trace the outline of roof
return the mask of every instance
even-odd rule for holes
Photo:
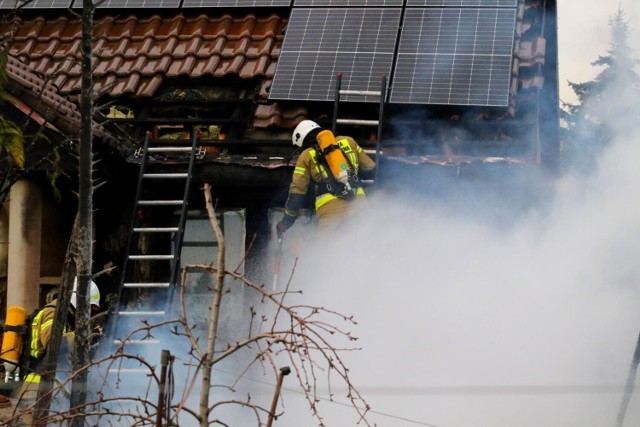
[[[230,15],[212,16],[205,14],[190,17],[183,14],[175,16],[152,15],[147,17],[129,16],[107,16],[97,19],[93,33],[95,38],[94,47],[95,63],[94,74],[95,92],[117,98],[126,95],[151,98],[166,79],[184,76],[195,79],[207,76],[222,77],[233,75],[242,79],[265,78],[259,94],[266,99],[268,86],[275,71],[275,65],[280,52],[286,18],[274,14],[263,16],[252,14],[237,16]],[[11,53],[19,58],[35,72],[49,78],[63,96],[79,93],[81,85],[80,75],[81,21],[75,17],[60,16],[54,19],[37,16],[21,20],[10,48]]]
[[[6,67],[6,76],[16,84],[9,91],[20,98],[8,97],[8,101],[30,118],[41,125],[58,132],[63,132],[73,138],[77,137],[80,129],[80,112],[77,104],[58,94],[58,90],[51,81],[33,72],[30,67],[11,55],[8,55]],[[110,136],[101,126],[96,123],[93,128],[96,136],[113,140]]]

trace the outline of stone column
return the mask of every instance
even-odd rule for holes
[[[9,219],[8,270],[7,301],[7,306],[17,305],[25,308],[28,314],[39,306],[40,269],[42,209],[42,195],[38,185],[22,179],[13,185],[10,192]]]

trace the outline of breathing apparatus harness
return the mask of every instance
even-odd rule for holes
[[[343,139],[337,141],[330,131],[325,131],[329,133],[324,135],[322,131],[318,136],[317,143],[312,144],[310,153],[312,160],[320,174],[321,181],[318,185],[318,194],[329,193],[341,199],[348,200],[352,200],[359,192],[361,185],[357,173],[358,168],[357,159],[347,140]]]

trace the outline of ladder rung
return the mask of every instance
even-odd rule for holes
[[[380,125],[378,120],[374,120],[352,119],[338,119],[335,121],[339,124],[346,124],[361,125],[372,126],[376,126]]]
[[[180,200],[140,200],[139,202],[138,200],[138,205],[144,206],[148,206],[152,205],[155,206],[182,205],[184,201]]]
[[[374,149],[363,149],[363,152],[369,155],[374,155],[376,154],[376,150]],[[382,149],[380,152],[381,156],[383,153]]]
[[[168,282],[150,282],[144,283],[140,282],[142,283],[125,283],[122,285],[126,288],[166,288],[170,287],[171,284]]]
[[[381,92],[379,91],[369,91],[349,90],[341,90],[338,92],[342,95],[349,95],[370,96],[381,96]]]
[[[179,227],[154,227],[156,228],[150,227],[142,227],[138,228],[134,228],[133,231],[135,232],[142,233],[163,232],[175,232],[179,231]]]
[[[116,315],[128,316],[163,316],[165,315],[165,311],[120,311],[116,313],[118,314]]]
[[[145,173],[147,174],[143,174],[143,178],[160,179],[169,179],[182,178],[186,178],[188,177],[188,173]]]
[[[175,258],[175,255],[129,255],[129,259],[134,260],[171,260]]]
[[[373,180],[360,180],[361,183],[370,185],[375,183],[375,181]]]
[[[191,152],[193,148],[189,147],[183,147],[170,146],[166,147],[149,147],[148,150],[150,152]]]

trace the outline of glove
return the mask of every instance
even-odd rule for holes
[[[277,223],[276,227],[277,239],[281,239],[283,234],[292,226],[295,221],[296,217],[288,214],[287,214],[285,210],[285,215],[284,215],[282,220]]]
[[[276,227],[277,239],[281,239],[283,234],[289,229],[291,225],[288,225],[286,221],[284,219],[277,223]]]

